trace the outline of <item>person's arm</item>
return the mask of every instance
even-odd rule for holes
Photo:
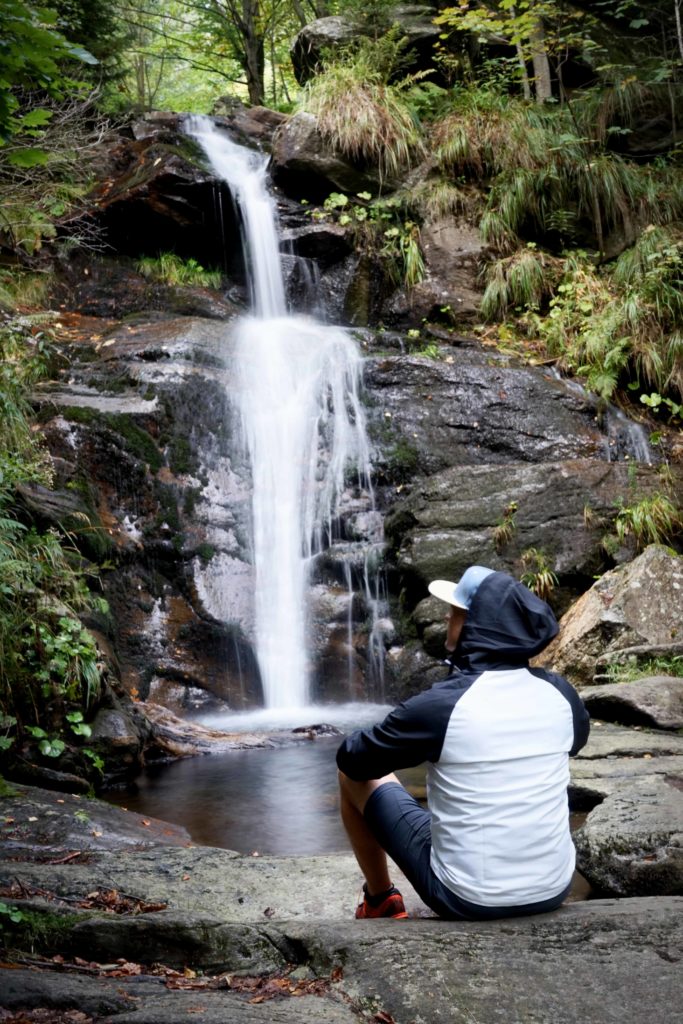
[[[529,669],[533,674],[549,682],[559,691],[569,704],[572,712],[573,726],[573,742],[569,752],[569,756],[574,756],[584,747],[588,740],[590,729],[590,716],[579,694],[569,682],[558,674],[542,669]]]
[[[337,752],[337,765],[342,772],[355,781],[364,781],[381,777],[402,768],[415,766],[426,761],[436,761],[440,756],[446,729],[454,703],[454,697],[441,687],[436,687],[400,704],[380,723],[367,730],[359,730],[345,739]]]

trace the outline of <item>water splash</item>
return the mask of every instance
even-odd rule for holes
[[[306,591],[312,557],[330,542],[348,472],[354,467],[359,485],[371,493],[369,455],[363,410],[359,397],[362,360],[352,336],[341,328],[322,325],[310,317],[287,315],[274,203],[266,188],[266,157],[239,146],[218,131],[209,119],[194,117],[188,120],[186,130],[200,142],[217,174],[226,181],[238,205],[243,228],[243,245],[254,313],[236,323],[236,369],[243,434],[253,473],[253,555],[255,570],[255,628],[257,653],[266,708],[303,707],[310,700],[306,646]]]

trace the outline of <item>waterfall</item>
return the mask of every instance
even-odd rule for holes
[[[217,175],[226,182],[237,205],[242,225],[242,239],[253,313],[236,324],[236,375],[244,440],[253,473],[252,505],[256,651],[267,709],[303,707],[310,701],[306,647],[306,592],[311,560],[330,541],[348,469],[355,465],[359,484],[369,488],[369,454],[359,393],[362,361],[355,342],[345,330],[322,324],[307,316],[287,314],[274,203],[267,189],[266,156],[240,146],[216,129],[209,118],[191,117],[185,129],[200,143]]]

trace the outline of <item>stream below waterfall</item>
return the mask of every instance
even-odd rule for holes
[[[335,755],[340,740],[339,736],[319,738],[273,749],[248,749],[184,760],[149,768],[137,779],[135,789],[105,793],[109,802],[147,816],[157,817],[185,827],[196,844],[235,850],[243,854],[291,856],[349,853],[350,848],[340,820]],[[425,768],[421,766],[397,772],[404,785],[419,799],[425,798]],[[585,899],[589,894],[589,885],[576,871],[569,899]],[[578,827],[585,815],[573,814],[572,825]]]

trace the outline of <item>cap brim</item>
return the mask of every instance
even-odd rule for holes
[[[443,580],[434,580],[428,586],[429,592],[440,600],[460,609],[467,611],[467,608],[462,603],[455,599],[456,584],[452,582]]]

